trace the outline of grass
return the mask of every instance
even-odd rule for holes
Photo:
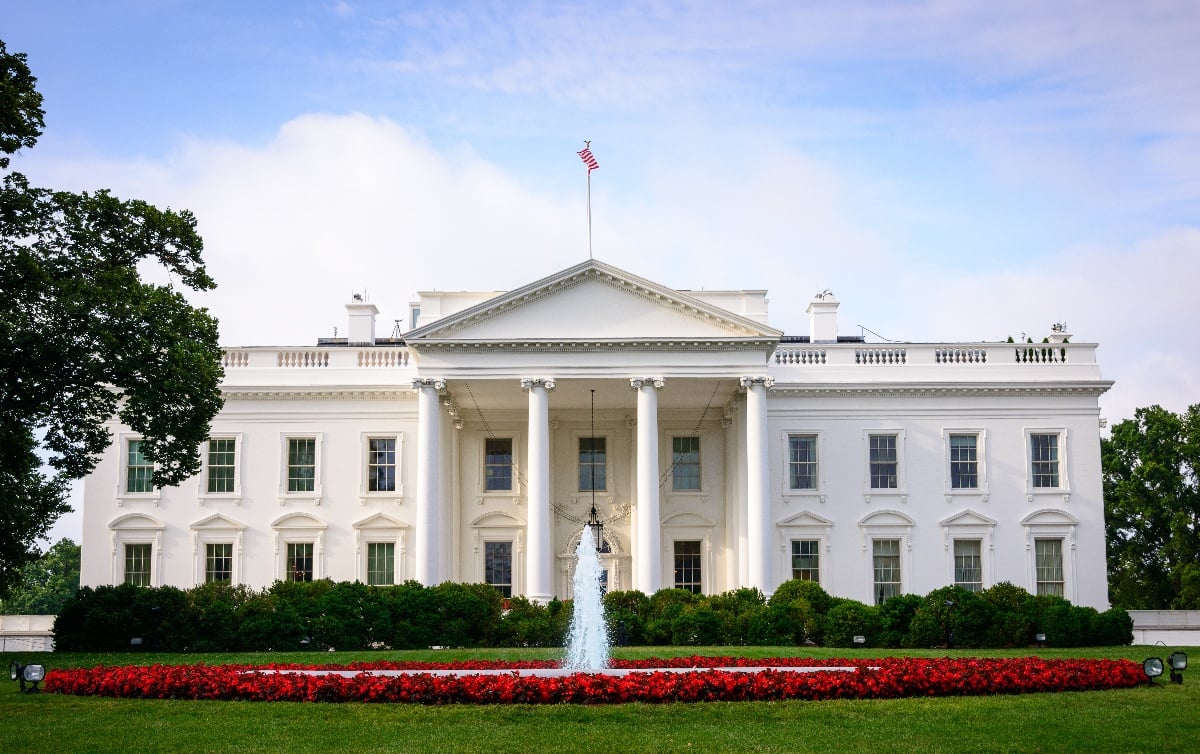
[[[19,693],[14,682],[0,688],[0,752],[49,749],[65,751],[214,752],[316,751],[525,752],[531,751],[712,752],[868,751],[947,752],[1042,752],[1087,750],[1109,752],[1192,752],[1200,746],[1200,676],[1185,683],[1117,691],[988,697],[849,701],[587,706],[441,706],[122,700]],[[3,661],[44,662],[48,667],[195,662],[342,662],[385,659],[440,660],[475,658],[517,659],[558,657],[559,650],[496,650],[345,653],[280,653],[177,655],[26,654],[5,656]],[[745,656],[879,656],[880,652],[787,647],[715,648],[654,648],[621,649],[622,657],[736,653]],[[1160,647],[1118,647],[1080,650],[1039,650],[1039,656],[1128,658],[1138,661],[1149,655],[1164,656],[1171,650]],[[1019,656],[1025,651],[951,651],[971,656]],[[945,656],[943,650],[903,652],[923,656]]]

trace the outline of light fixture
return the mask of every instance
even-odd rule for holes
[[[21,692],[33,693],[39,691],[38,684],[45,678],[45,669],[43,665],[39,664],[21,664],[15,661],[10,664],[10,679],[19,682]],[[25,685],[28,683],[33,685],[29,688]]]
[[[595,539],[595,548],[597,553],[603,552],[603,523],[599,520],[595,502],[596,496],[595,471],[595,389],[591,389],[590,406],[591,435],[593,444],[590,455],[590,471],[591,507],[587,526],[590,526]]]
[[[863,635],[854,635],[853,638],[853,643],[858,646],[864,646],[867,638]]]
[[[1162,659],[1157,657],[1151,657],[1145,659],[1143,663],[1143,670],[1149,682],[1154,683],[1154,680],[1162,675],[1164,671],[1164,663]]]
[[[1170,671],[1170,679],[1172,683],[1179,684],[1183,684],[1182,670],[1187,669],[1187,654],[1181,651],[1176,651],[1168,656],[1167,661]]]

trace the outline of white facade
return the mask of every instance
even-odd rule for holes
[[[750,585],[769,593],[793,575],[816,578],[829,593],[872,603],[893,593],[921,593],[956,582],[979,588],[1005,581],[1099,608],[1108,606],[1097,399],[1112,383],[1101,380],[1093,344],[1067,343],[1065,333],[1052,333],[1052,344],[871,344],[837,335],[837,301],[828,292],[813,299],[809,334],[790,338],[766,325],[766,291],[675,291],[593,260],[511,292],[486,294],[421,294],[404,339],[375,338],[373,305],[358,300],[348,305],[351,338],[322,340],[313,348],[230,348],[225,352],[224,408],[214,421],[203,473],[174,489],[143,491],[135,435],[114,423],[114,442],[85,486],[82,582],[88,586],[130,580],[187,587],[218,577],[259,588],[289,577],[386,582],[491,581],[537,600],[569,596],[573,551],[594,500],[605,533],[608,588],[652,591],[678,585],[711,594]]]

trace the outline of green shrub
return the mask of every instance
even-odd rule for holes
[[[786,641],[799,645],[809,640],[820,645],[823,641],[824,617],[835,601],[816,581],[792,579],[780,585],[768,602],[773,638],[780,641]]]
[[[731,646],[744,645],[761,645],[770,643],[772,633],[765,596],[757,588],[743,588],[708,597],[708,602],[719,618],[720,626],[718,643]]]
[[[1008,582],[1000,582],[980,592],[980,597],[993,606],[994,610],[992,626],[988,633],[987,646],[998,647],[1019,647],[1031,645],[1035,638],[1033,598],[1027,591]]]
[[[668,645],[673,643],[673,639],[675,622],[686,606],[695,604],[704,598],[687,590],[670,588],[660,590],[651,596],[649,610],[644,627],[644,634],[647,645]]]
[[[909,632],[910,626],[917,609],[924,601],[923,597],[913,594],[903,594],[887,599],[883,604],[878,606],[881,623],[881,634],[879,646],[897,648],[904,645],[904,640]]]
[[[836,647],[877,646],[882,634],[882,622],[879,609],[874,606],[851,600],[841,600],[826,613],[824,636],[826,646]],[[853,640],[855,636],[864,636],[865,644],[861,645],[855,644]]]
[[[602,598],[608,624],[610,641],[614,645],[620,645],[622,629],[624,629],[624,643],[628,645],[638,645],[649,644],[645,634],[645,624],[650,614],[651,608],[650,598],[638,590],[609,592]]]
[[[969,647],[985,647],[995,608],[977,594],[958,586],[948,586],[931,591],[916,609],[904,640],[905,646],[914,647],[952,646]]]

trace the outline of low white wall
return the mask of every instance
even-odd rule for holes
[[[1127,610],[1133,621],[1134,645],[1155,645],[1160,643],[1169,647],[1188,646],[1200,646],[1200,610]]]
[[[49,652],[54,650],[53,627],[56,616],[52,615],[0,615],[0,652]]]

